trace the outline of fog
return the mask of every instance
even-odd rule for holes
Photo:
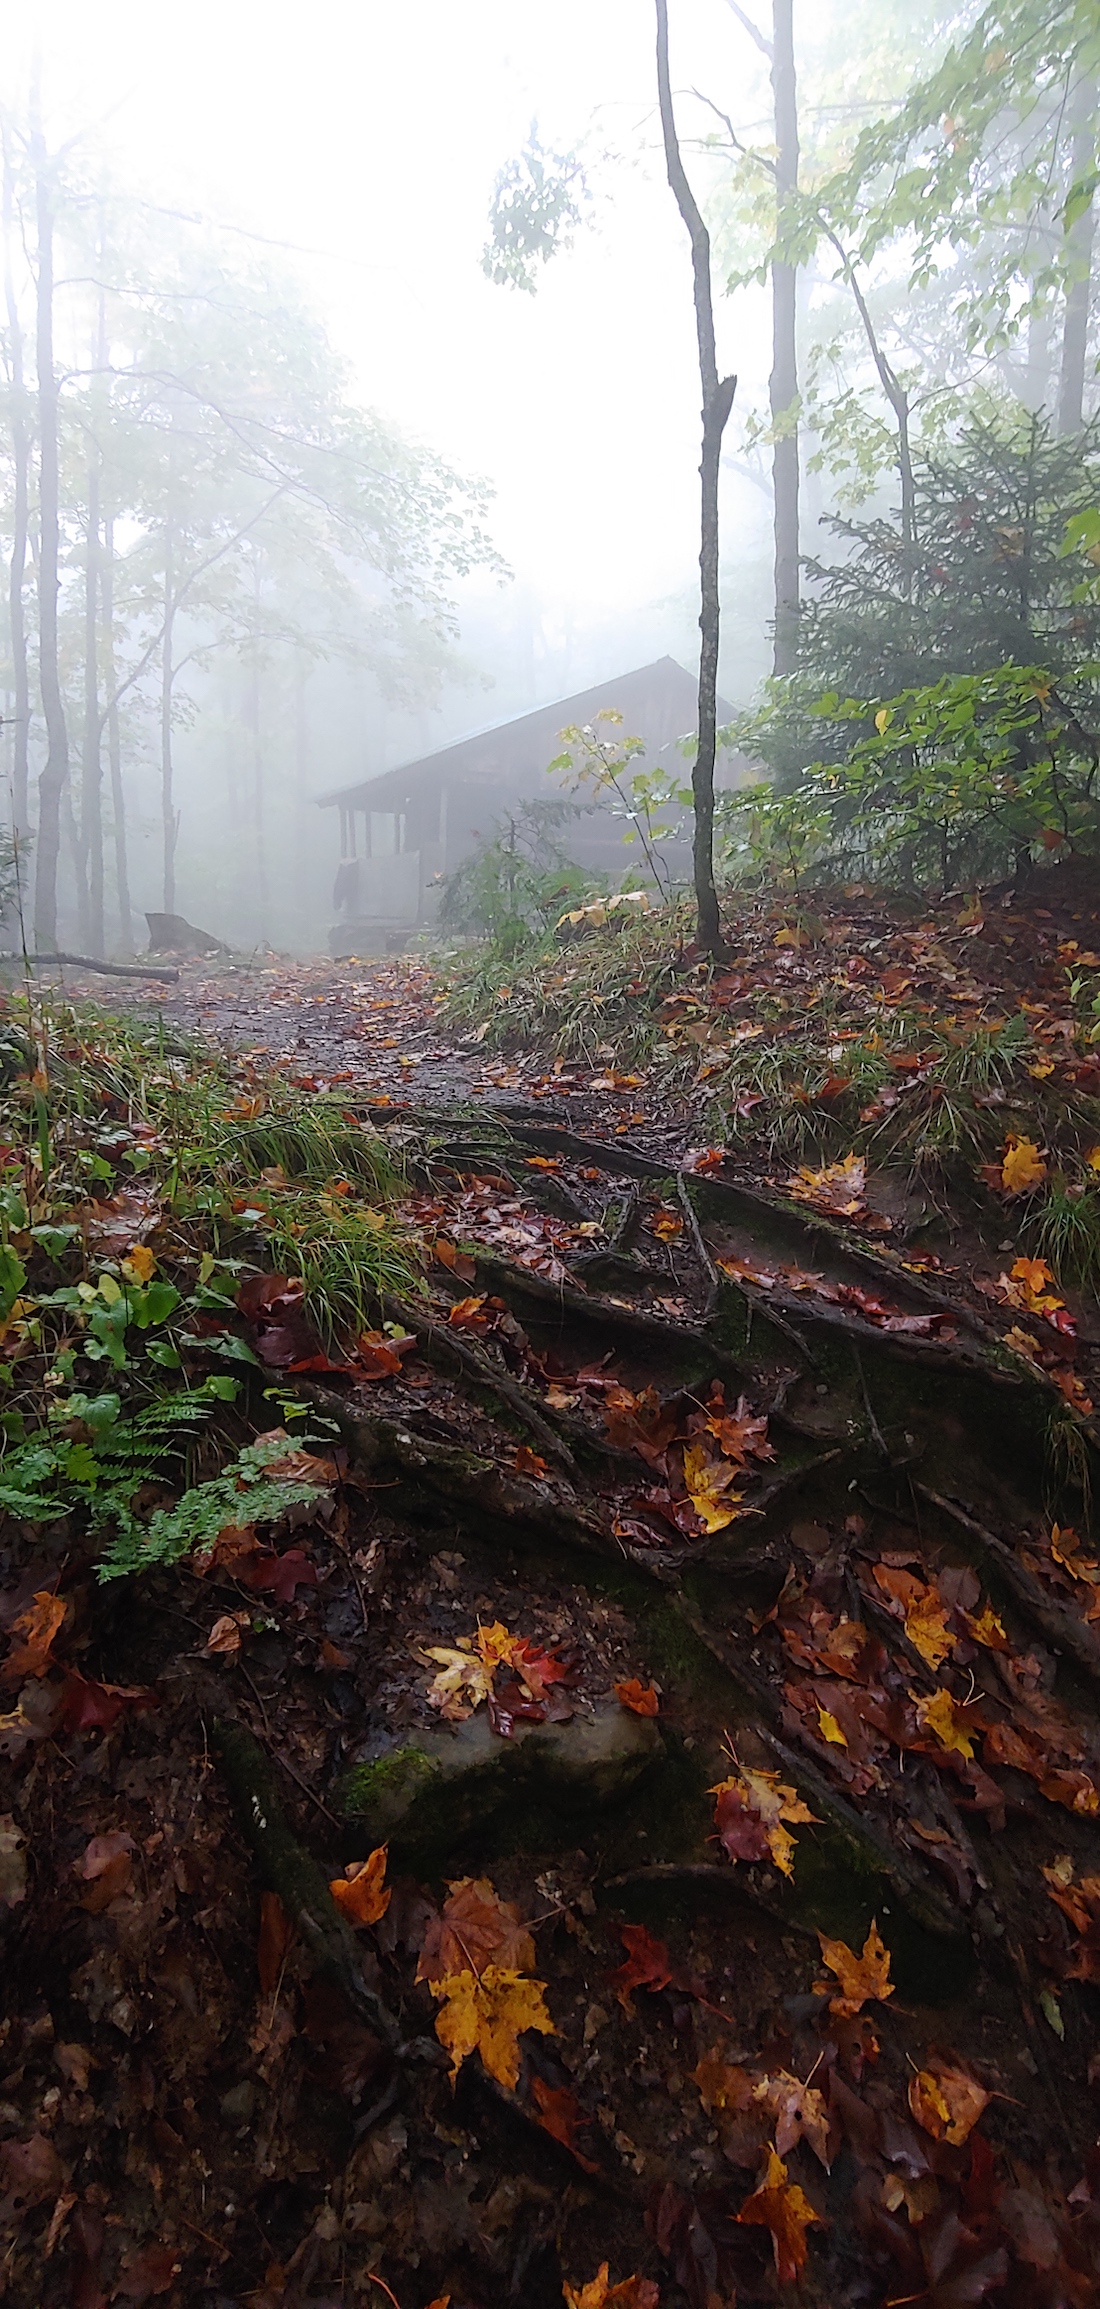
[[[57,311],[64,500],[66,407],[94,390],[92,279],[118,286],[118,259],[88,250],[96,197],[129,210],[125,310],[139,310],[145,250],[243,277],[267,317],[296,293],[346,367],[344,397],[487,493],[474,566],[433,571],[433,609],[393,692],[375,649],[356,652],[357,611],[332,593],[321,562],[306,570],[296,532],[271,549],[249,532],[253,602],[280,600],[249,620],[235,607],[217,647],[191,593],[179,609],[179,674],[171,693],[175,907],[240,946],[264,940],[305,952],[325,945],[336,850],[333,814],[315,809],[313,796],[667,653],[691,670],[697,664],[699,390],[688,241],[666,181],[656,104],[653,10],[641,0],[561,0],[554,10],[502,0],[404,0],[328,0],[316,11],[249,0],[196,0],[185,12],[124,0],[8,11],[0,91],[18,174],[37,69],[45,146],[74,192],[74,225],[58,192]],[[766,412],[771,296],[760,281],[725,296],[716,262],[718,366],[739,376],[721,480],[723,626],[719,688],[735,706],[751,700],[771,666],[771,453],[744,434]],[[691,92],[708,95],[746,141],[768,146],[773,135],[767,64],[726,0],[672,0],[673,79],[685,156],[702,200],[719,198],[730,157],[698,146],[719,124]],[[583,153],[593,201],[573,244],[540,270],[534,296],[492,284],[479,265],[495,178],[536,122],[544,147]],[[128,866],[134,918],[166,901],[155,655],[127,693],[118,738],[128,799]],[[893,101],[937,11],[899,0],[884,11],[899,33],[867,62],[847,54],[867,11],[795,8],[804,64],[834,95],[861,64],[857,119]],[[83,513],[61,506],[62,670],[74,795],[81,754],[80,598]],[[59,936],[79,933],[79,800],[63,802]],[[345,581],[382,617],[386,568],[363,569],[344,538],[325,547],[333,587]],[[26,262],[16,287],[33,349],[33,196],[25,170],[15,197]],[[115,549],[138,565],[151,533],[120,507]],[[46,740],[32,662],[30,753],[31,796]],[[106,946],[122,944],[107,822]],[[152,548],[132,651],[152,634]],[[808,468],[802,478],[808,524],[826,504],[826,485]],[[242,404],[266,390],[259,330],[256,377],[239,379]],[[442,635],[441,601],[454,605],[455,632]],[[184,297],[177,310],[185,329],[201,325]],[[33,504],[27,614],[33,612]]]

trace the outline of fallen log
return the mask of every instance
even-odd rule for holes
[[[153,979],[168,983],[177,983],[179,978],[178,969],[149,965],[126,965],[111,963],[89,956],[65,952],[46,954],[17,953],[10,951],[0,954],[0,961],[33,970],[55,966],[69,966],[85,969],[100,975],[126,979]]]

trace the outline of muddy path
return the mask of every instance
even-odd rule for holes
[[[282,1531],[261,1598],[229,1543],[205,1565],[99,1588],[64,1530],[55,1564],[9,1526],[4,1583],[8,1626],[61,1567],[71,1611],[59,1644],[85,1691],[41,1738],[7,1724],[4,1806],[31,1846],[28,1899],[11,1912],[4,2079],[7,2300],[88,2309],[112,2299],[302,2309],[395,2299],[403,2309],[743,2303],[1087,2305],[1100,2289],[1096,2017],[1100,1962],[1100,1571],[1086,1536],[1096,1447],[1057,1382],[1004,1344],[1010,1316],[886,1229],[870,1188],[809,1202],[752,1184],[692,1141],[691,1115],[640,1113],[618,1090],[520,1096],[506,1065],[445,1047],[424,985],[385,972],[353,994],[319,969],[215,993],[195,972],[163,1005],[167,1028],[205,1031],[345,1094],[406,1166],[406,1212],[426,1243],[425,1294],[382,1308],[395,1347],[375,1379],[290,1371],[251,1326],[274,1391],[308,1404],[295,1441],[326,1467],[323,1510]],[[355,1893],[359,1867],[385,1845],[387,1898]]]

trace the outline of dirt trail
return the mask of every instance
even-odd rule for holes
[[[1008,1323],[962,1278],[892,1250],[871,1186],[820,1187],[816,1204],[758,1187],[697,1146],[690,1114],[639,1112],[629,1094],[554,1081],[521,1101],[517,1066],[444,1046],[426,974],[318,969],[221,976],[188,969],[162,1006],[167,1027],[203,1030],[367,1109],[409,1164],[409,1215],[432,1247],[428,1299],[385,1310],[406,1341],[379,1379],[285,1378],[313,1403],[312,1452],[346,1452],[329,1519],[288,1534],[263,1608],[224,1562],[78,1594],[68,1656],[93,1686],[148,1690],[158,1706],[108,1708],[12,1760],[11,1802],[43,1823],[13,1948],[3,2178],[16,2219],[4,2275],[9,2301],[89,2309],[109,2299],[299,2309],[396,2299],[402,2309],[549,2309],[564,2299],[697,2309],[751,2301],[1087,2309],[1100,2287],[1095,2029],[1100,1968],[1100,1645],[1090,1613],[1099,1575],[1083,1531],[1093,1450],[1086,1420],[1067,1460],[1064,1395],[1002,1342]],[[391,1897],[383,1915],[351,1932],[323,1891],[385,1842]],[[451,1981],[472,1969],[473,2052],[451,2084],[436,2031]],[[51,1569],[11,1539],[5,1590],[33,1594]]]

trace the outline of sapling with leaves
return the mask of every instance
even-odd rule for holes
[[[645,755],[645,744],[641,737],[615,734],[622,726],[622,715],[614,708],[600,708],[590,725],[570,725],[561,732],[563,750],[548,766],[549,773],[564,775],[571,783],[571,791],[591,793],[597,806],[611,805],[613,815],[625,820],[624,844],[640,841],[650,873],[663,901],[671,901],[673,887],[669,865],[659,845],[679,837],[679,818],[667,819],[666,813],[692,807],[692,788],[661,770],[629,766]]]

